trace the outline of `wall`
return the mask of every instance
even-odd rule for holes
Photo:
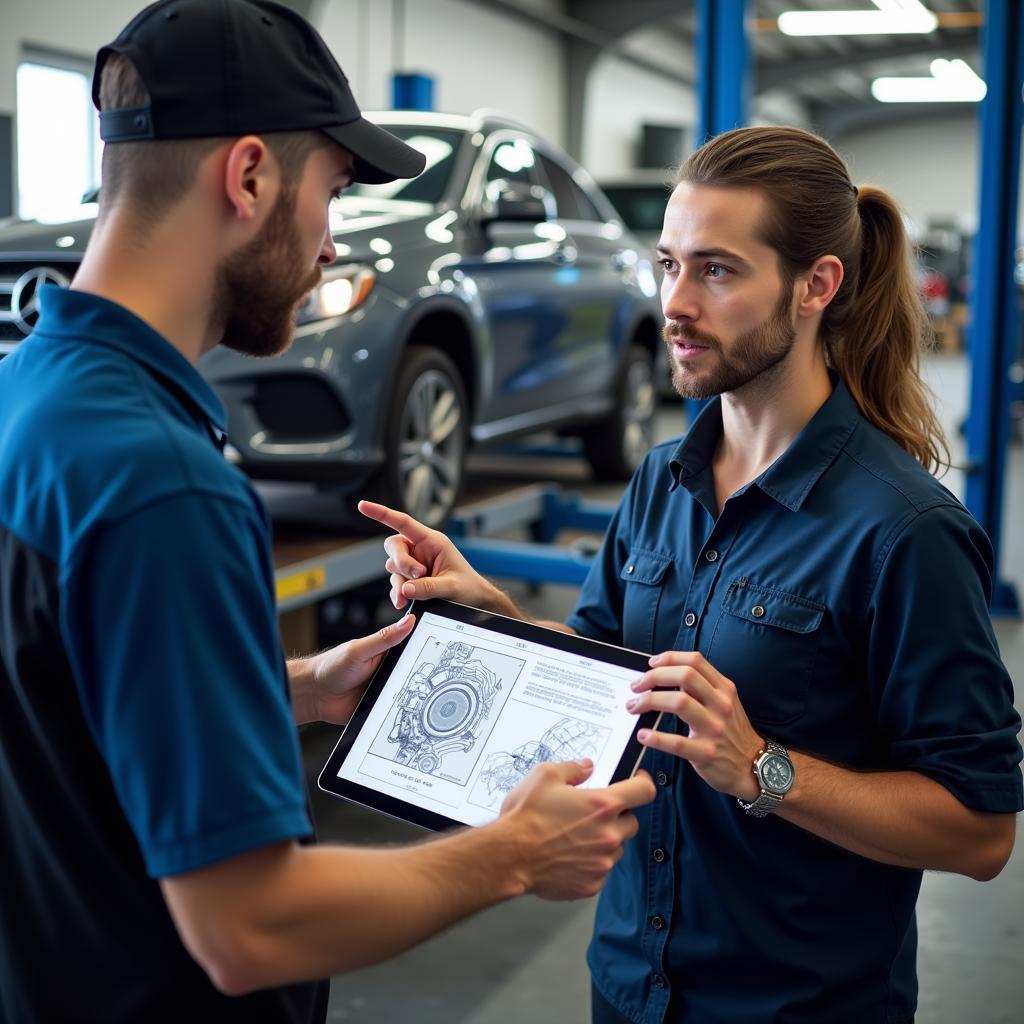
[[[490,11],[478,5],[457,0],[404,0],[327,0],[319,5],[316,17],[321,32],[349,76],[361,106],[372,110],[391,106],[390,77],[393,68],[410,72],[423,72],[434,76],[434,106],[439,110],[464,114],[480,107],[498,108],[521,119],[558,144],[564,139],[562,46],[554,34],[516,18]]]
[[[923,229],[933,219],[951,220],[969,230],[976,223],[977,191],[977,109],[972,107],[959,116],[931,117],[857,131],[832,141],[848,160],[854,182],[875,184],[891,192],[917,227]]]
[[[930,219],[950,220],[968,231],[973,231],[977,224],[979,137],[978,108],[972,105],[960,115],[931,117],[855,132],[833,141],[850,162],[855,182],[871,182],[891,191],[916,226],[925,227]],[[1017,237],[1024,241],[1024,171],[1022,167]]]
[[[684,125],[687,129],[687,142],[691,141],[697,114],[695,94],[692,88],[665,76],[630,63],[610,53],[598,58],[591,71],[587,86],[584,109],[583,163],[597,178],[617,176],[635,167],[641,132],[640,125],[644,123]],[[624,45],[627,50],[674,71],[693,76],[695,56],[692,51],[678,49],[652,29],[630,33]]]

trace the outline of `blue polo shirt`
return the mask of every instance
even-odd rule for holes
[[[155,880],[210,865],[269,843],[311,835],[300,754],[277,627],[268,518],[250,483],[222,458],[224,409],[213,391],[189,362],[151,327],[118,305],[85,293],[46,288],[38,328],[0,366],[0,878],[0,1018],[6,1021],[73,1020],[215,1020],[308,1021],[325,1015],[324,987],[301,985],[229,999],[218,993],[181,944]],[[54,984],[54,955],[60,952],[60,981]]]
[[[988,614],[993,555],[986,535],[959,502],[906,453],[863,418],[844,385],[836,381],[832,395],[781,457],[717,511],[711,463],[722,430],[720,399],[708,404],[684,439],[651,450],[624,495],[568,624],[582,635],[646,651],[697,650],[734,683],[755,729],[789,747],[861,770],[909,770],[935,779],[968,807],[997,813],[1022,810],[1020,722]],[[699,1024],[897,1024],[912,1017],[917,1002],[915,904],[923,873],[881,864],[841,849],[779,818],[751,819],[730,796],[716,793],[682,760],[650,750],[644,759],[659,788],[655,802],[639,812],[641,831],[603,889],[588,957],[598,991],[629,1020]]]

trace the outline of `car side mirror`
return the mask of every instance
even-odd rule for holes
[[[547,220],[547,206],[542,195],[512,187],[504,187],[492,198],[487,199],[482,206],[482,223],[505,222],[538,223]]]

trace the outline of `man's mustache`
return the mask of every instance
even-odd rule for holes
[[[715,349],[720,347],[716,337],[704,333],[692,327],[685,327],[678,324],[669,322],[663,327],[663,336],[666,341],[679,341],[706,346]]]

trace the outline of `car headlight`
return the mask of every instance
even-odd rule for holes
[[[339,316],[349,312],[364,302],[372,290],[377,276],[373,269],[361,264],[347,264],[326,270],[318,286],[312,290],[297,312],[297,323],[301,324]]]

